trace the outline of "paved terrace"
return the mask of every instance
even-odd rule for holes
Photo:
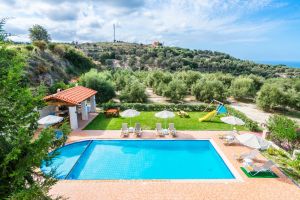
[[[300,189],[290,180],[275,167],[272,169],[280,178],[263,179],[253,178],[247,178],[245,174],[240,170],[242,164],[234,159],[234,155],[237,154],[250,151],[250,149],[246,147],[238,145],[232,146],[224,146],[223,141],[218,138],[218,134],[225,134],[227,131],[178,131],[178,137],[174,138],[167,136],[164,138],[157,138],[154,131],[144,131],[141,139],[213,139],[218,149],[222,151],[226,159],[238,174],[241,180],[231,180],[227,181],[213,180],[195,180],[191,181],[187,180],[130,180],[62,180],[52,187],[50,192],[53,196],[62,195],[70,199],[87,199],[91,200],[95,199],[104,200],[125,200],[133,199],[137,200],[141,199],[158,200],[242,200],[300,200]],[[109,130],[103,131],[86,131],[78,129],[70,134],[68,141],[69,143],[81,140],[94,139],[120,139],[120,131],[113,131]],[[266,159],[260,155],[257,162],[263,163]],[[128,139],[136,139],[132,134]],[[87,122],[80,125],[83,127]]]

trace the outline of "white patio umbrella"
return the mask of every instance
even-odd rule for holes
[[[49,115],[47,116],[42,118],[38,120],[38,122],[39,124],[47,126],[61,122],[63,119],[63,117],[61,117],[53,115]]]
[[[133,109],[128,109],[119,114],[121,115],[121,116],[126,118],[130,118],[130,127],[131,125],[131,119],[132,117],[136,117],[136,116],[140,115],[140,112],[137,111]]]
[[[239,118],[232,116],[228,116],[226,117],[222,117],[221,120],[222,121],[225,123],[233,125],[244,125],[245,123],[244,121]]]
[[[159,112],[155,114],[155,117],[161,118],[165,119],[165,129],[166,127],[166,119],[175,117],[175,114],[174,113],[170,111],[165,110],[160,112]]]
[[[261,149],[263,150],[268,148],[270,144],[270,143],[261,137],[254,134],[253,134],[248,133],[244,134],[236,136],[236,139],[242,144],[249,147],[257,149]]]

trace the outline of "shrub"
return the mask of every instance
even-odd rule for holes
[[[55,54],[61,56],[59,57],[63,57],[65,52],[65,47],[62,45],[61,44],[49,43],[48,45],[48,49],[54,53]]]
[[[293,146],[296,141],[296,140],[300,138],[298,134],[296,129],[298,127],[296,122],[284,116],[276,115],[274,115],[270,117],[267,123],[267,126],[271,133],[270,137],[275,140],[279,141],[281,144],[281,146],[283,146],[282,143],[284,142],[288,142],[288,145],[285,147],[289,146],[293,147]]]
[[[47,47],[47,43],[41,40],[37,40],[33,42],[33,45],[37,47],[42,51],[44,51]]]
[[[48,67],[42,64],[39,64],[36,69],[36,71],[38,74],[42,74],[47,72],[50,70],[47,68]]]
[[[204,103],[202,104],[157,104],[137,103],[105,103],[98,106],[102,107],[105,110],[109,108],[118,108],[121,110],[131,109],[129,108],[135,109],[139,111],[161,111],[163,110],[178,111],[182,110],[188,112],[197,112],[195,111],[201,112],[209,105]],[[215,109],[215,106],[211,105],[210,105],[207,110],[207,111],[211,111]]]
[[[65,47],[62,45],[55,45],[53,49],[53,53],[54,53],[60,56],[61,57],[63,57],[65,53]]]
[[[53,51],[55,46],[57,45],[54,43],[48,43],[48,49],[51,51]]]
[[[76,68],[78,72],[76,73],[85,72],[95,67],[95,65],[91,59],[86,56],[81,52],[72,48],[68,48],[70,49],[67,49],[64,55],[64,59],[65,58]]]
[[[35,48],[31,45],[26,45],[25,48],[26,50],[31,51]]]
[[[67,86],[63,81],[58,82],[54,83],[50,88],[49,86],[49,90],[50,94],[53,94],[57,92],[57,89],[61,89],[63,90],[68,88],[68,84]]]
[[[255,96],[256,92],[256,91],[255,87],[254,82],[252,79],[243,77],[238,77],[240,78],[236,78],[231,84],[230,91],[232,96],[239,99],[243,99],[252,98]]]

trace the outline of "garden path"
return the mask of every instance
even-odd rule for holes
[[[268,113],[263,111],[258,108],[255,104],[251,103],[235,102],[237,103],[232,103],[231,106],[232,107],[237,110],[243,113],[249,117],[251,119],[258,122],[259,123],[266,123],[266,122],[271,115],[272,117],[272,113]],[[299,124],[300,124],[300,119],[298,118],[292,117],[288,117],[294,120]]]

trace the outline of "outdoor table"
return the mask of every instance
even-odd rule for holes
[[[105,111],[105,115],[108,117],[117,116],[119,115],[119,110],[117,109],[109,109]]]
[[[128,133],[133,133],[134,131],[134,127],[129,127],[128,131],[130,132]]]
[[[168,129],[162,129],[162,133],[165,135],[168,135]]]

